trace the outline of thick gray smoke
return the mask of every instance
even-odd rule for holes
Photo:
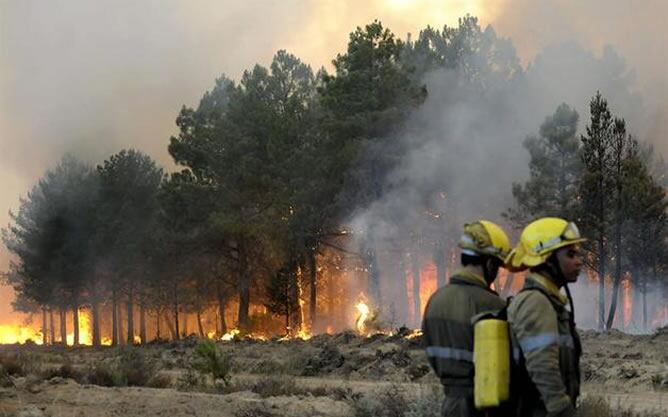
[[[351,222],[356,230],[373,234],[381,252],[393,251],[396,244],[408,251],[416,250],[410,236],[415,233],[430,237],[445,234],[448,247],[452,248],[459,236],[463,224],[483,217],[504,224],[500,214],[513,204],[512,183],[525,181],[528,177],[529,154],[521,145],[527,136],[535,133],[546,117],[553,114],[558,105],[565,102],[580,113],[579,132],[583,132],[589,117],[589,101],[598,90],[607,98],[614,113],[626,119],[631,133],[641,140],[657,143],[651,123],[653,115],[637,86],[633,71],[621,55],[610,46],[597,54],[572,41],[545,47],[524,70],[517,66],[513,46],[497,38],[498,54],[508,58],[499,65],[486,66],[488,56],[473,56],[471,62],[481,64],[474,78],[453,70],[437,70],[424,78],[429,95],[425,104],[417,111],[401,139],[407,151],[398,166],[385,180],[392,190],[357,215]],[[582,283],[582,292],[577,295],[578,305],[596,305],[596,290]],[[578,311],[578,315],[590,326],[595,325],[590,311]],[[438,223],[424,220],[434,211],[440,215]],[[430,247],[423,245],[422,250],[431,259]],[[385,267],[386,280],[391,276],[392,267]],[[651,306],[651,314],[655,313],[656,303]],[[496,37],[489,29],[486,36]]]
[[[222,72],[235,79],[256,63],[267,64],[276,50],[285,48],[316,68],[327,65],[336,53],[344,51],[348,32],[377,18],[399,36],[417,32],[428,24],[438,27],[468,13],[480,16],[483,25],[492,24],[499,34],[512,38],[526,71],[523,90],[501,81],[491,93],[479,97],[447,80],[454,75],[436,72],[426,79],[431,95],[418,116],[417,145],[391,179],[423,187],[425,182],[439,180],[447,190],[447,197],[432,196],[434,206],[445,204],[454,225],[478,216],[496,217],[509,204],[510,184],[525,177],[527,157],[520,144],[563,101],[578,109],[584,126],[588,98],[599,88],[610,101],[614,111],[628,120],[630,129],[641,139],[651,141],[665,154],[668,150],[668,87],[668,61],[664,45],[668,43],[668,27],[663,21],[668,13],[668,1],[652,0],[630,3],[624,0],[563,1],[503,0],[457,1],[427,0],[404,1],[388,0],[320,2],[308,0],[263,1],[199,0],[91,1],[77,0],[0,0],[0,222],[7,223],[6,210],[17,207],[18,196],[25,193],[43,172],[68,152],[94,164],[123,147],[139,148],[169,167],[166,144],[181,104],[194,105]],[[424,198],[420,190],[405,186],[387,201],[379,201],[372,212],[401,201],[412,203]],[[6,254],[0,250],[0,266],[4,269]]]

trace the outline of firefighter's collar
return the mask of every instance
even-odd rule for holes
[[[526,277],[534,282],[544,288],[550,294],[556,297],[562,304],[567,305],[568,301],[567,297],[563,294],[560,291],[556,284],[549,278],[534,272],[532,272]]]
[[[461,280],[473,284],[481,286],[487,288],[488,286],[485,280],[482,276],[469,271],[469,270],[462,268],[455,271],[452,278]]]

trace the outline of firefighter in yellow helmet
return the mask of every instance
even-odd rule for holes
[[[471,323],[472,317],[483,312],[500,310],[505,306],[505,302],[490,287],[510,250],[510,241],[501,227],[489,221],[481,220],[464,226],[464,231],[459,243],[461,250],[461,268],[450,277],[449,284],[439,289],[431,296],[426,307],[422,324],[423,340],[429,362],[444,386],[445,396],[442,411],[442,416],[455,416],[460,417],[484,415],[475,409],[473,398],[474,369],[473,362],[473,327]]]
[[[511,301],[508,308],[508,316],[513,342],[514,360],[517,365],[512,384],[518,416],[571,416],[575,414],[575,407],[580,388],[579,360],[581,353],[580,340],[575,326],[573,304],[567,284],[576,281],[583,264],[580,243],[584,241],[574,223],[558,218],[542,218],[527,225],[522,232],[517,247],[513,249],[506,260],[508,268],[515,271],[529,270],[522,290]],[[562,287],[566,292],[565,296],[561,291]]]

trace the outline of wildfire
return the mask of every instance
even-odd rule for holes
[[[305,313],[304,313],[306,301],[303,299],[302,276],[302,271],[299,266],[297,275],[298,297],[300,316],[300,329],[295,337],[303,340],[307,340],[311,338],[310,333],[306,327]]]
[[[32,328],[12,325],[2,325],[0,328],[0,344],[9,344],[24,343],[29,340],[33,341],[37,344],[42,344],[42,333]]]
[[[370,309],[368,305],[364,301],[360,301],[356,306],[357,311],[359,313],[355,323],[358,332],[362,334],[366,333],[366,327],[365,323],[369,317],[370,313]]]
[[[240,334],[240,330],[236,329],[232,329],[231,331],[223,335],[221,338],[222,341],[229,341],[233,340],[236,336]]]
[[[79,309],[79,345],[92,345],[92,334],[89,315],[86,311]],[[74,345],[74,332],[67,334],[66,341],[67,339],[67,345]]]

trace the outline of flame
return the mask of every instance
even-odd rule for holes
[[[0,325],[0,344],[9,344],[24,343],[29,340],[33,341],[37,344],[42,344],[42,332],[28,327],[13,325]]]
[[[298,300],[300,308],[300,329],[295,337],[303,340],[307,340],[311,338],[310,333],[306,327],[305,320],[304,308],[306,303],[303,298],[302,279],[302,272],[301,267],[298,267],[296,280],[298,289]]]
[[[79,309],[79,344],[83,345],[92,346],[92,334],[90,322],[90,317],[87,311]],[[67,345],[74,345],[74,332],[68,333],[66,337]]]
[[[415,329],[417,330],[414,330],[404,338],[408,339],[411,339],[416,338],[422,336],[422,331],[419,329]]]
[[[233,340],[236,336],[240,334],[240,330],[236,329],[233,329],[228,332],[229,333],[224,334],[221,338],[222,341],[229,341]]]
[[[216,335],[216,331],[211,331],[207,333],[207,338],[210,339],[214,339]]]
[[[295,337],[304,340],[308,340],[312,337],[310,333],[306,331],[302,330],[301,329]]]
[[[366,333],[366,328],[365,323],[368,318],[370,314],[370,309],[368,305],[364,301],[360,300],[360,302],[355,306],[359,314],[355,322],[356,327],[358,332],[362,334]]]

